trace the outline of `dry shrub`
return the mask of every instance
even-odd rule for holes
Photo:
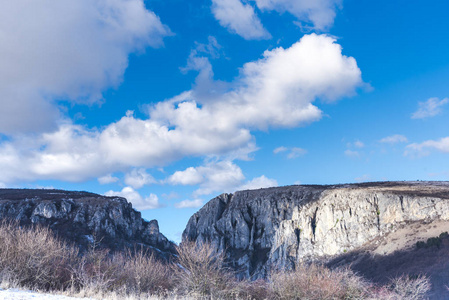
[[[134,252],[128,251],[126,255],[118,254],[114,257],[114,260],[121,261],[122,269],[121,267],[122,273],[118,276],[122,278],[122,285],[126,286],[127,292],[135,294],[144,293],[160,293],[168,290],[173,287],[173,282],[169,266],[155,259],[153,255],[141,248],[140,250],[135,250]]]
[[[259,280],[251,281],[245,280],[239,281],[237,286],[238,288],[238,298],[241,299],[269,299],[270,294],[269,291],[269,285],[267,281],[262,279],[257,279]]]
[[[46,290],[53,289],[63,289],[68,286],[70,279],[70,267],[77,258],[77,250],[58,240],[48,228],[39,226],[33,226],[29,228],[19,227],[17,223],[2,221],[0,224],[0,267],[2,280],[7,280],[15,282],[19,285]]]
[[[142,249],[134,252],[129,251],[124,254],[120,253],[112,254],[105,250],[90,249],[79,261],[73,270],[74,279],[73,283],[76,290],[83,296],[101,296],[113,292],[123,296],[138,295],[148,293],[154,293],[161,294],[172,287],[172,280],[170,274],[170,267],[156,260],[153,256]]]
[[[45,290],[56,290],[103,298],[113,295],[118,299],[147,299],[154,295],[170,298],[257,299],[374,299],[396,300],[403,299],[413,300],[425,298],[430,289],[429,279],[424,276],[415,277],[403,276],[393,279],[390,285],[378,287],[371,286],[348,269],[332,270],[316,265],[300,265],[293,271],[276,271],[271,274],[269,280],[247,281],[237,281],[233,273],[225,265],[223,253],[217,253],[211,245],[205,243],[198,245],[191,243],[183,243],[177,248],[178,256],[177,262],[170,265],[164,264],[142,249],[112,255],[106,250],[99,250],[94,247],[82,256],[78,256],[78,250],[58,240],[48,228],[39,226],[21,227],[17,224],[3,221],[0,225],[0,282],[9,282],[17,286]]]
[[[43,290],[66,290],[70,288],[71,292],[83,295],[101,295],[112,292],[137,295],[141,293],[160,293],[172,288],[172,279],[169,266],[158,261],[154,257],[143,250],[131,252],[112,254],[107,250],[98,249],[95,245],[83,255],[79,257],[77,249],[58,240],[49,228],[40,226],[20,227],[18,223],[2,221],[0,225],[0,282],[19,287],[33,288]]]
[[[401,277],[395,278],[391,280],[391,286],[390,290],[399,296],[398,299],[417,300],[424,299],[431,288],[430,280],[425,276],[421,275],[414,278],[406,275],[402,275]]]
[[[336,270],[331,270],[327,268],[313,264],[309,265],[300,265],[293,271],[275,271],[271,274],[270,278],[271,298],[276,299],[307,299],[311,300],[338,299],[362,299],[366,298],[367,290],[368,286],[364,280],[356,275],[348,269]]]
[[[118,265],[113,262],[112,257],[109,256],[109,251],[92,248],[87,251],[72,268],[72,288],[83,291],[88,295],[93,295],[100,294],[111,291],[116,284],[117,278],[117,274],[120,269]]]
[[[228,298],[235,298],[238,293],[237,283],[234,274],[225,266],[223,253],[217,253],[210,244],[204,243],[200,245],[190,242],[184,242],[177,248],[178,256],[177,264],[173,268],[176,287],[181,294],[197,297],[208,297],[221,299]]]

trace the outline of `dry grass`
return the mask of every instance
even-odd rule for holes
[[[91,294],[97,294],[112,291],[116,283],[119,279],[116,275],[119,270],[119,266],[113,262],[112,258],[108,256],[110,252],[103,250],[90,249],[86,254],[81,257],[78,262],[71,267],[72,279],[71,288],[74,290],[81,290]]]
[[[273,272],[270,277],[270,286],[273,299],[307,299],[311,300],[340,299],[364,299],[367,297],[369,285],[361,278],[348,269],[338,270],[331,270],[321,266],[312,264],[298,266],[295,270],[290,272],[280,271]]]
[[[208,296],[221,299],[228,298],[235,298],[238,291],[237,286],[237,282],[231,271],[225,266],[223,253],[216,253],[214,248],[209,244],[197,245],[191,242],[184,242],[177,248],[178,256],[178,260],[172,269],[174,274],[176,288],[182,294],[187,294],[196,295],[199,297],[204,297]]]
[[[391,280],[391,287],[390,289],[402,299],[413,300],[417,300],[424,299],[426,295],[431,289],[431,285],[428,278],[422,275],[415,278],[410,278],[410,276],[402,275],[401,277],[395,278]]]
[[[49,229],[37,226],[22,229],[15,223],[0,222],[0,286],[7,287],[29,288],[44,291],[62,292],[69,295],[86,296],[102,299],[231,299],[271,299],[275,300],[288,299],[391,299],[424,299],[430,288],[429,280],[422,276],[415,278],[404,276],[394,279],[387,286],[375,287],[348,269],[333,270],[317,265],[301,265],[291,272],[281,271],[273,272],[268,280],[248,281],[238,281],[231,270],[225,266],[224,253],[216,253],[214,248],[208,244],[197,245],[193,243],[184,243],[179,247],[177,260],[170,264],[161,263],[142,249],[120,253],[112,254],[107,251],[93,248],[81,256],[75,248],[56,239]]]
[[[74,264],[77,259],[77,251],[73,248],[55,238],[53,234],[48,228],[44,227],[35,226],[31,228],[21,228],[15,223],[2,222],[0,225],[0,274],[3,280],[14,282],[19,285],[48,290],[51,289],[64,289],[69,284],[71,276],[69,269]]]
[[[135,296],[147,294],[164,294],[173,287],[173,283],[169,266],[158,261],[151,255],[142,249],[133,252],[129,251],[124,254],[118,253],[111,256],[106,250],[98,250],[92,249],[82,257],[72,270],[73,280],[72,288],[85,296],[91,296],[115,293],[125,296]]]
[[[157,260],[142,249],[133,252],[129,251],[126,255],[117,254],[114,258],[114,260],[119,262],[122,267],[121,269],[122,273],[118,276],[123,278],[123,284],[127,287],[128,293],[140,294],[141,293],[159,293],[167,291],[173,288],[174,283],[171,275],[171,271],[169,266]]]

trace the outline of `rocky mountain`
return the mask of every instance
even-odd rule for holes
[[[446,293],[445,285],[449,285],[449,240],[444,232],[449,231],[449,182],[380,182],[376,183],[335,185],[324,186],[318,185],[289,186],[254,190],[240,191],[233,194],[223,194],[211,200],[201,209],[191,217],[183,234],[183,241],[210,242],[219,251],[225,251],[230,264],[241,277],[260,278],[266,276],[272,268],[291,269],[300,262],[321,261],[332,267],[346,265],[375,281],[381,282],[402,273],[412,274],[425,273],[429,275],[434,285],[435,295]]]
[[[120,250],[126,247],[143,246],[156,254],[159,258],[168,258],[171,254],[175,253],[174,244],[159,232],[158,222],[154,220],[147,222],[141,218],[141,213],[133,209],[131,204],[124,198],[118,197],[108,197],[86,192],[73,192],[60,190],[28,189],[0,189],[0,220],[15,220],[21,225],[38,224],[48,226],[61,238],[80,247],[82,252],[95,243],[96,247]]]

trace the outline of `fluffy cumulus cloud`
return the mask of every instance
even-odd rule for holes
[[[114,183],[119,181],[119,178],[114,176],[111,175],[113,174],[108,174],[104,176],[98,178],[98,182],[103,185],[106,184]]]
[[[199,188],[194,192],[194,196],[208,195],[217,192],[224,192],[231,193],[238,190],[255,189],[276,186],[278,185],[276,180],[268,178],[263,175],[254,179],[247,181],[240,167],[230,161],[215,161],[206,163],[202,166],[194,167],[190,167],[182,171],[177,171],[167,179],[167,183],[177,185],[177,184],[188,185],[199,185]],[[186,200],[189,204],[191,200]]]
[[[411,118],[414,119],[424,119],[436,116],[442,112],[442,107],[448,104],[449,102],[449,98],[440,99],[438,98],[429,98],[427,101],[418,103],[418,110],[412,114]]]
[[[304,125],[320,119],[322,112],[312,103],[318,98],[324,101],[332,102],[342,97],[354,94],[356,88],[362,84],[361,73],[354,58],[342,55],[341,46],[335,43],[335,39],[326,35],[311,34],[305,36],[298,42],[286,49],[280,47],[264,53],[263,58],[256,61],[247,63],[242,67],[239,79],[219,95],[210,95],[199,93],[194,90],[168,101],[160,103],[153,108],[150,113],[153,119],[190,130],[205,127],[203,130],[226,133],[231,130],[234,135],[240,136],[244,133],[235,129],[266,129],[270,127],[292,127]],[[209,85],[214,83],[209,81]]]
[[[237,188],[237,190],[250,190],[263,188],[274,187],[278,186],[278,184],[276,180],[268,178],[263,175],[261,176],[253,179],[245,183]]]
[[[212,0],[212,11],[215,17],[223,27],[229,28],[228,30],[241,36],[246,39],[257,39],[270,38],[270,34],[263,26],[255,11],[255,7],[250,4],[254,3],[259,10],[268,12],[275,11],[279,13],[283,13],[287,12],[297,18],[296,23],[303,28],[314,29],[320,31],[328,30],[333,24],[337,10],[341,5],[342,0],[252,0],[251,2],[239,0]]]
[[[156,194],[151,194],[144,198],[136,191],[131,187],[125,187],[120,191],[109,191],[104,194],[107,196],[117,196],[126,198],[132,204],[135,209],[140,210],[144,210],[160,208],[161,206],[158,198]]]
[[[19,132],[42,131],[54,129],[60,114],[55,104],[56,100],[65,100],[77,103],[94,103],[102,100],[102,92],[111,87],[116,87],[121,81],[128,62],[128,55],[133,52],[142,50],[148,46],[156,47],[162,45],[162,38],[171,32],[154,13],[145,8],[143,0],[63,0],[59,1],[43,0],[30,1],[20,0],[3,2],[0,12],[0,103],[0,133],[11,134]]]
[[[266,31],[251,5],[242,3],[240,0],[212,0],[212,11],[215,17],[219,22],[221,26],[225,27],[230,31],[239,35],[246,39],[258,39],[271,38],[270,34]]]
[[[189,167],[183,171],[177,171],[172,175],[168,178],[167,182],[174,185],[196,185],[201,183],[205,180],[201,170],[197,170],[199,169],[193,167]],[[205,168],[203,167],[203,169],[207,169]]]
[[[237,165],[230,161],[219,161],[217,162],[210,162],[198,167],[190,167],[183,171],[178,171],[168,178],[168,182],[172,184],[193,185],[199,185],[199,189],[195,191],[195,195],[207,195],[219,191],[234,191],[234,188],[240,185],[245,178],[241,169]]]
[[[430,154],[431,149],[432,150],[436,150],[445,153],[449,153],[449,137],[445,137],[438,140],[428,140],[421,143],[414,143],[407,145],[404,155],[413,157],[416,156],[424,156]]]
[[[251,130],[263,130],[271,128],[302,126],[321,118],[323,112],[313,103],[318,100],[331,102],[354,94],[357,88],[362,84],[361,73],[354,58],[342,55],[341,46],[336,43],[334,38],[324,35],[311,34],[304,37],[289,48],[278,48],[265,52],[262,59],[245,64],[236,80],[226,84],[226,89],[221,88],[221,82],[214,81],[211,72],[191,90],[171,99],[149,106],[147,119],[135,118],[131,111],[118,121],[99,129],[90,129],[67,122],[60,124],[58,128],[33,138],[17,137],[0,143],[0,181],[6,183],[20,180],[53,179],[77,181],[101,177],[117,171],[125,171],[132,167],[138,168],[162,166],[187,156],[212,156],[247,159],[250,153],[256,149]],[[213,94],[204,92],[204,84],[217,88]],[[202,194],[211,191],[211,187],[203,186]],[[200,182],[193,176],[190,182]],[[206,60],[204,68],[210,68]],[[199,68],[199,77],[203,69]],[[234,167],[230,164],[224,167]]]
[[[134,188],[137,189],[149,184],[156,183],[156,181],[153,176],[147,173],[145,169],[143,168],[138,168],[134,169],[125,175],[125,181],[124,179],[125,184]]]
[[[391,144],[404,143],[408,142],[408,140],[406,136],[398,134],[393,135],[389,136],[383,138],[378,142],[382,143]]]

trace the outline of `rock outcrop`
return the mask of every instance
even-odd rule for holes
[[[72,192],[60,190],[4,189],[0,189],[0,220],[15,220],[21,225],[38,224],[48,226],[61,238],[76,245],[83,251],[93,244],[97,247],[110,249],[114,251],[123,249],[127,247],[143,246],[156,254],[159,258],[168,258],[175,252],[173,243],[169,241],[164,235],[159,232],[158,222],[154,220],[147,222],[141,218],[141,213],[133,209],[131,204],[124,198],[118,197],[108,197],[86,192]]]
[[[320,186],[316,185],[292,186],[243,191],[232,194],[223,194],[213,199],[191,217],[183,234],[183,241],[210,242],[219,251],[225,251],[229,262],[241,277],[254,278],[266,277],[271,268],[293,269],[301,261],[337,261],[336,257],[364,249],[369,246],[376,247],[380,246],[386,237],[413,224],[423,224],[423,231],[428,231],[424,225],[439,221],[443,229],[449,230],[449,182],[380,182],[376,183]]]

